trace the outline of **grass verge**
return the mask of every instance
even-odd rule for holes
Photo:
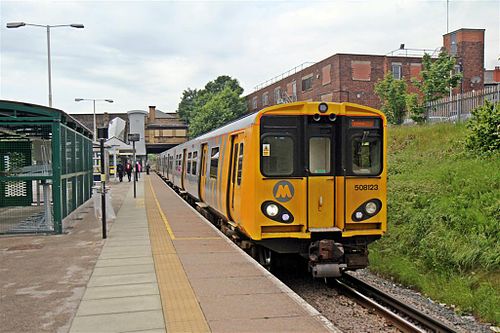
[[[439,302],[453,305],[459,313],[471,312],[485,321],[500,325],[500,154],[487,157],[475,157],[464,149],[464,139],[467,131],[464,125],[439,124],[430,126],[394,127],[389,129],[388,165],[389,169],[388,194],[388,234],[371,247],[371,269],[384,275],[391,276],[404,284],[412,286]]]

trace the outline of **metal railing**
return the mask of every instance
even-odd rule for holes
[[[257,91],[273,84],[299,72],[308,67],[315,64],[317,62],[305,62],[293,68],[274,77],[266,81],[259,84],[254,87],[254,91]]]
[[[490,86],[478,91],[473,91],[461,94],[452,95],[451,97],[446,97],[429,103],[427,106],[428,117],[427,118],[429,122],[452,121],[458,121],[465,120],[471,117],[471,111],[476,108],[483,105],[486,99],[494,104],[500,102],[500,83],[495,86]]]

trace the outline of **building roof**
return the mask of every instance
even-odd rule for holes
[[[155,109],[155,118],[162,119],[177,119],[178,117],[177,113],[175,112],[164,112],[158,109]]]

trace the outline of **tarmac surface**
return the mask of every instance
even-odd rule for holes
[[[73,218],[68,219],[62,235],[0,236],[0,332],[10,333],[41,332],[68,332],[72,321],[85,290],[88,281],[103,246],[101,221],[96,219],[91,199],[87,204],[79,208]],[[115,212],[119,210],[133,183],[118,183],[110,182],[112,201]],[[112,227],[112,222],[107,225]]]

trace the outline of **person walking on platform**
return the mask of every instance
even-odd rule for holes
[[[131,181],[132,167],[130,163],[131,162],[127,162],[126,166],[125,167],[125,171],[127,174],[128,179],[129,183]]]
[[[142,170],[142,169],[141,165],[139,161],[136,162],[135,171],[136,173],[135,174],[138,180],[140,178],[140,174]]]
[[[120,183],[121,182],[123,181],[123,177],[124,169],[123,165],[120,162],[117,166],[117,170]]]
[[[150,166],[148,162],[146,165],[146,174],[149,175],[150,171]]]

